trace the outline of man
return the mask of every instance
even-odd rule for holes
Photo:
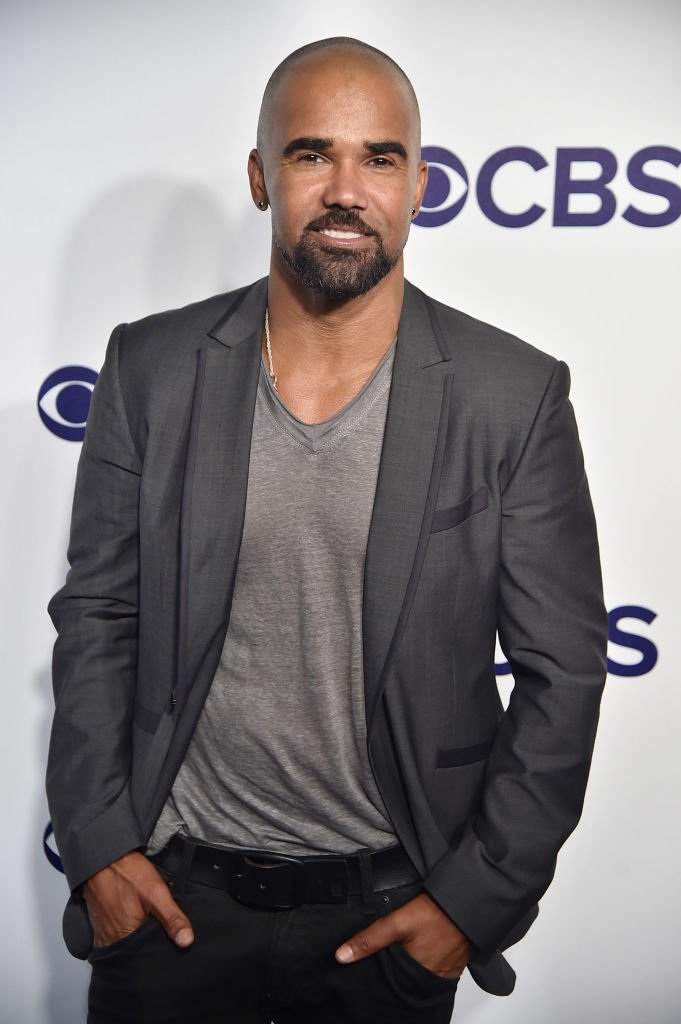
[[[405,75],[387,56],[356,40],[331,38],[297,50],[274,72],[265,93],[248,175],[255,205],[272,215],[270,278],[245,289],[115,329],[95,392],[77,480],[68,580],[49,608],[59,632],[54,661],[56,708],[47,780],[55,832],[73,894],[65,920],[66,943],[91,961],[90,1021],[231,1022],[449,1022],[458,978],[466,966],[481,986],[503,995],[513,988],[514,974],[498,951],[523,935],[553,874],[557,851],[580,817],[604,674],[605,627],[595,531],[564,365],[497,330],[433,301],[404,281],[402,251],[426,185],[417,101]],[[503,714],[495,683],[494,648],[497,629],[516,681],[509,707]]]

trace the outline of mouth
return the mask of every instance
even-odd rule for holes
[[[347,223],[319,223],[310,225],[308,229],[312,231],[319,238],[323,248],[329,251],[333,250],[338,251],[346,250],[348,251],[365,250],[371,247],[374,241],[376,233],[361,222]]]
[[[335,239],[344,240],[356,239],[366,237],[366,233],[342,229],[325,228],[319,229],[319,233],[324,236]]]
[[[324,240],[334,245],[363,246],[367,245],[376,234],[356,213],[348,211],[337,211],[335,215],[329,215],[322,217],[308,224],[307,230],[319,236]]]

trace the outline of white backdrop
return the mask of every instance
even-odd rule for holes
[[[454,153],[465,167],[471,188],[460,214],[436,227],[414,226],[407,254],[407,275],[436,297],[512,331],[568,361],[601,535],[608,608],[634,607],[634,616],[612,615],[618,635],[583,823],[565,848],[537,924],[510,957],[520,976],[515,994],[505,1001],[485,995],[468,979],[460,986],[455,1019],[466,1024],[568,1024],[670,1024],[681,1020],[681,979],[678,964],[681,745],[677,737],[681,700],[675,660],[681,609],[678,593],[678,504],[679,246],[681,221],[641,227],[621,217],[628,204],[650,215],[681,212],[679,114],[681,4],[676,0],[496,0],[346,1],[338,14],[306,0],[242,6],[225,0],[59,0],[4,0],[0,6],[2,161],[3,370],[0,380],[3,467],[2,606],[4,686],[1,778],[3,925],[0,941],[0,1018],[8,1024],[75,1024],[82,1019],[88,967],[70,959],[59,941],[65,883],[43,852],[42,837],[48,820],[43,779],[51,705],[49,665],[53,633],[44,605],[63,579],[68,518],[79,443],[57,437],[38,416],[37,395],[45,379],[65,366],[99,369],[112,325],[245,283],[267,272],[268,220],[252,208],[244,172],[267,74],[288,51],[312,39],[339,33],[359,36],[393,54],[413,79],[423,110],[424,144]],[[613,217],[598,226],[553,226],[553,210],[557,151],[582,147],[610,152],[616,159]],[[479,170],[492,155],[509,147],[527,147],[548,165],[539,171],[518,160],[500,168],[490,191],[497,208],[517,214],[537,203],[548,211],[526,228],[499,226],[475,196]],[[650,146],[667,147],[645,169],[666,183],[666,199],[634,188],[626,178],[629,158]],[[461,174],[435,171],[429,202],[445,209],[464,192]],[[60,405],[56,392],[41,400],[53,422],[73,413],[84,392],[73,384]],[[604,194],[571,197],[568,215],[601,210]],[[574,162],[571,177],[598,178],[599,165]],[[558,207],[566,203],[566,185],[558,181]]]

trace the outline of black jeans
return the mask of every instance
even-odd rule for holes
[[[344,965],[335,962],[334,949],[377,916],[400,906],[419,891],[414,885],[352,898],[342,905],[305,904],[290,910],[265,910],[242,905],[224,891],[191,882],[179,887],[165,874],[179,903],[192,923],[196,937],[193,945],[183,950],[174,945],[155,918],[147,918],[135,932],[108,946],[94,949],[89,958],[92,966],[88,1024],[337,1024],[450,1024],[457,981],[440,978],[411,958],[399,943],[355,963]]]

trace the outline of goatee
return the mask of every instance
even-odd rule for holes
[[[369,292],[393,269],[401,254],[405,243],[395,252],[388,254],[380,236],[366,226],[358,215],[349,211],[338,211],[310,223],[293,249],[288,250],[274,233],[274,242],[283,259],[304,285],[326,298],[338,300],[352,299]],[[320,231],[326,228],[354,231],[373,236],[375,241],[371,247],[360,250],[345,249],[338,246],[320,244]]]

